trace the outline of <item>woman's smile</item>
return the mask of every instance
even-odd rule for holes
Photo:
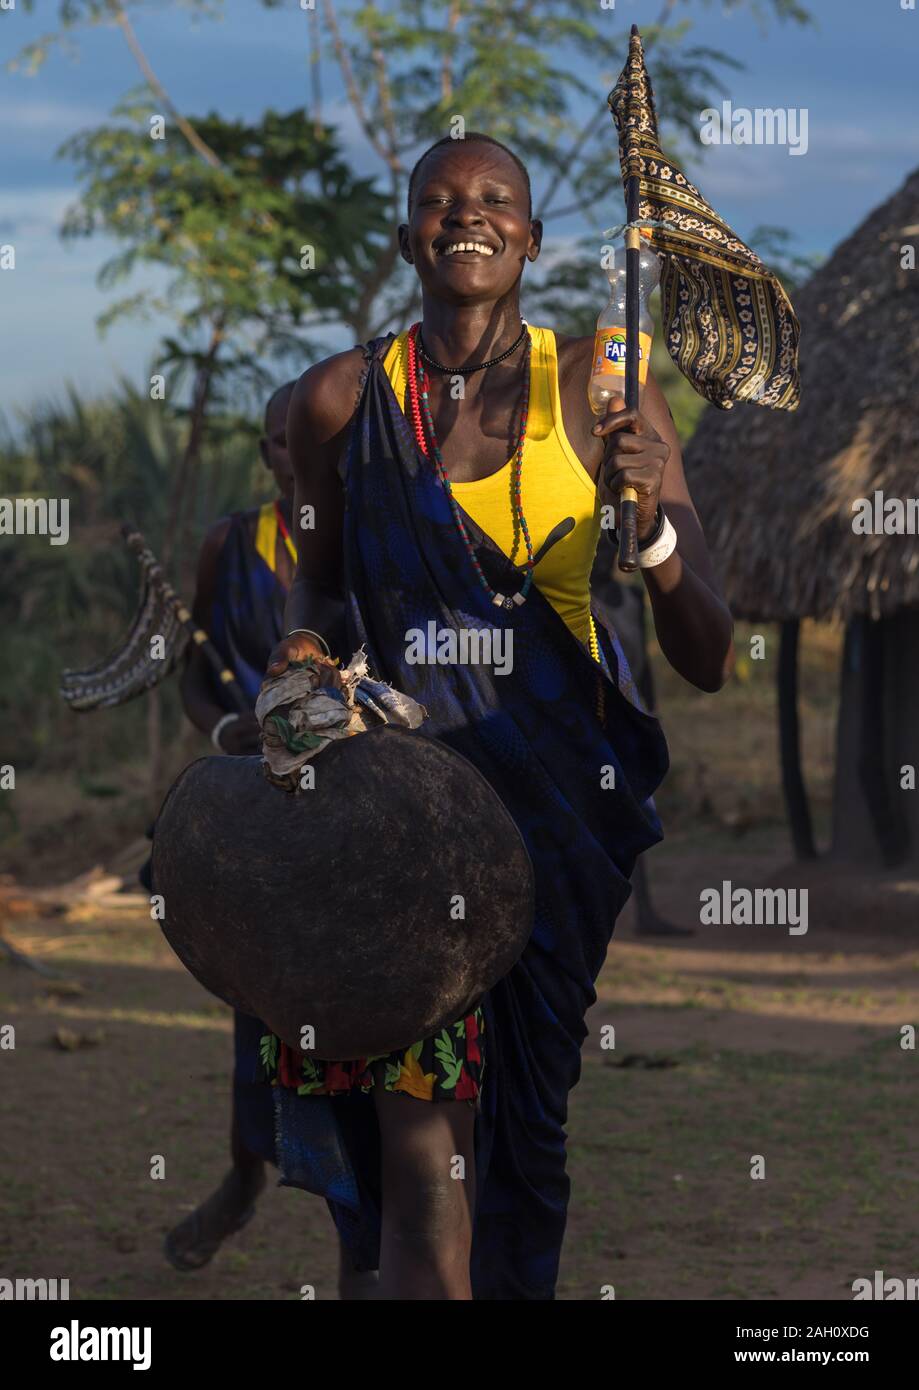
[[[441,248],[435,248],[435,253],[441,257],[449,257],[460,256],[464,258],[491,257],[495,254],[495,249],[482,241],[458,240],[450,242]]]

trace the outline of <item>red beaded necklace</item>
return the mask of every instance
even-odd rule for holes
[[[279,501],[275,499],[274,508],[279,530],[294,563],[296,566],[297,560],[297,552],[284,519]]]
[[[407,342],[407,372],[411,415],[416,441],[422,454],[427,458],[433,455],[440,479],[450,501],[456,526],[481,584],[495,605],[508,609],[525,602],[533,577],[534,559],[531,539],[522,507],[522,463],[527,424],[532,341],[528,330],[526,336],[520,428],[512,468],[512,510],[515,533],[523,533],[527,554],[523,584],[517,593],[507,596],[492,589],[485,577],[463,522],[461,510],[455,499],[436,437],[429,402],[429,379],[416,343],[421,324],[416,323],[409,330]]]

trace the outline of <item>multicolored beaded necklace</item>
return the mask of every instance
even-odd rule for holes
[[[418,447],[425,457],[433,456],[440,479],[451,504],[454,520],[480,583],[495,605],[509,610],[525,601],[533,580],[534,556],[530,535],[522,507],[522,464],[528,412],[532,338],[525,324],[525,349],[520,428],[512,466],[511,495],[515,534],[523,533],[527,555],[524,580],[519,591],[509,596],[492,589],[485,577],[465,527],[459,506],[454,496],[435,433],[429,402],[429,380],[418,344],[420,322],[410,328],[407,339],[407,374],[412,421]]]

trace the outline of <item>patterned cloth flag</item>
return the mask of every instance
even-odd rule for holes
[[[632,32],[628,60],[608,101],[618,132],[623,182],[636,175],[639,181],[639,222],[650,224],[649,244],[660,254],[663,322],[670,356],[698,392],[719,407],[728,409],[741,400],[781,409],[795,410],[799,400],[798,350],[799,324],[787,295],[776,276],[710,207],[699,191],[661,151],[652,89],[638,32]]]

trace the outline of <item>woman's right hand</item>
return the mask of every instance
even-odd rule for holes
[[[321,683],[330,684],[336,688],[341,688],[341,678],[337,667],[325,654],[314,638],[304,633],[296,633],[281,640],[271,652],[265,678],[272,678],[281,675],[288,667],[291,662],[303,661],[308,657],[313,657],[318,664],[330,668]]]
[[[275,646],[270,655],[266,673],[267,677],[275,677],[283,673],[291,662],[304,660],[309,656],[324,658],[324,653],[314,638],[304,633],[297,633],[283,639]]]

